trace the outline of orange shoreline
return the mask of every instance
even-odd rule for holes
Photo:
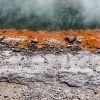
[[[90,30],[91,29],[83,30],[69,30],[53,31],[51,32],[39,30],[40,31],[31,31],[24,29],[20,30],[12,29],[2,29],[4,30],[0,30],[0,36],[15,37],[15,38],[24,36],[25,37],[28,39],[24,41],[22,41],[19,43],[19,47],[22,48],[26,47],[33,39],[37,39],[38,41],[38,43],[36,44],[38,48],[42,48],[45,44],[47,44],[55,46],[61,46],[65,47],[69,45],[69,43],[64,40],[66,38],[64,37],[71,36],[80,36],[84,38],[82,42],[80,43],[76,43],[76,41],[72,44],[70,45],[74,46],[78,46],[85,50],[95,50],[100,48],[100,29]],[[56,39],[62,41],[58,43],[54,42],[50,43],[45,42],[45,40],[49,40],[50,39]]]

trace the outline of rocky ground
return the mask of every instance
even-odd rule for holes
[[[87,38],[83,35],[80,36],[80,34],[76,36],[75,35],[65,36],[61,39],[55,37],[51,38],[46,38],[46,36],[42,37],[42,40],[38,38],[37,37],[37,36],[29,41],[28,37],[24,36],[21,34],[23,36],[18,37],[14,36],[12,38],[11,33],[9,33],[5,34],[5,30],[1,30],[1,32],[3,32],[0,38],[0,100],[100,100],[100,53],[99,44],[100,43],[96,44],[100,39],[100,38],[94,35],[95,34],[91,35]],[[99,31],[95,30],[94,32],[98,32],[99,35]],[[88,50],[85,50],[87,46]],[[93,44],[91,41],[93,41],[94,40]],[[43,45],[43,41],[45,42]],[[83,44],[85,45],[83,48]],[[11,34],[8,36],[6,35]],[[28,33],[23,33],[26,34]]]

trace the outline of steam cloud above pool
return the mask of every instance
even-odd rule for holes
[[[50,31],[55,30],[72,29],[84,29],[89,28],[91,29],[100,28],[100,0],[0,0],[0,28],[12,28],[21,29],[25,28],[31,30],[48,30]]]

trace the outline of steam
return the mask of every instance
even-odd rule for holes
[[[24,28],[32,30],[54,30],[71,29],[75,29],[92,28],[90,29],[96,28],[100,28],[100,0],[79,0],[0,0],[0,28],[13,28],[20,29]]]
[[[95,0],[97,1],[93,0],[89,1],[90,0],[83,0],[83,5],[84,9],[82,13],[85,19],[84,22],[86,24],[90,24],[88,23],[93,24],[91,23],[97,24],[96,27],[98,27],[98,24],[100,28],[100,0]]]

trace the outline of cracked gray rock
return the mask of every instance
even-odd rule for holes
[[[10,91],[11,85],[12,84],[18,85],[19,86],[14,89],[21,89],[23,87],[27,87],[25,88],[24,88],[24,92],[21,90],[19,91],[22,91],[18,94],[20,98],[20,93],[24,93],[21,98],[23,99],[19,99],[17,98],[16,100],[45,100],[43,99],[50,100],[99,100],[100,96],[100,55],[94,53],[90,51],[78,51],[75,55],[75,53],[68,52],[65,54],[63,53],[59,54],[55,54],[47,53],[49,54],[42,53],[34,55],[22,55],[21,53],[17,53],[9,50],[3,50],[5,51],[0,51],[0,84],[3,83],[10,85],[10,86],[6,88]],[[0,98],[8,97],[8,93],[5,92],[5,96],[3,91],[2,93],[4,87],[2,86],[1,92],[2,94]],[[13,98],[10,100],[15,100],[11,95],[11,97],[8,98]]]

